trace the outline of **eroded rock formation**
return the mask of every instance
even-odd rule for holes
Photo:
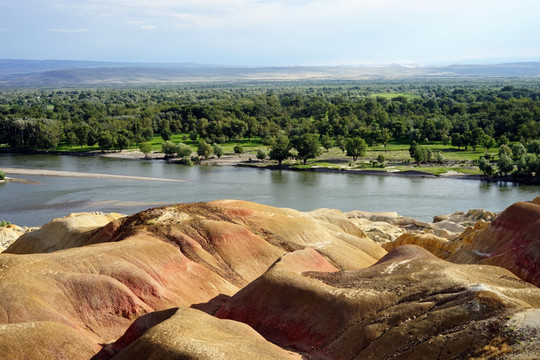
[[[113,213],[106,214],[102,213],[74,213],[64,217],[55,219],[39,228],[23,235],[18,238],[16,242],[11,245],[6,252],[24,254],[46,252],[50,252],[84,245],[89,238],[93,235],[96,230],[101,228],[113,220],[123,217],[124,215]]]
[[[499,267],[484,265],[458,265],[442,260],[416,246],[399,246],[388,253],[369,237],[386,227],[390,234],[384,240],[405,239],[409,231],[425,232],[423,245],[439,251],[441,257],[482,252],[490,234],[497,239],[496,245],[534,262],[516,249],[535,249],[538,217],[533,203],[515,204],[486,228],[487,223],[468,228],[458,236],[447,229],[456,218],[445,217],[444,228],[391,214],[345,213],[324,208],[307,213],[241,201],[225,200],[206,203],[187,204],[151,209],[131,216],[80,214],[56,220],[18,239],[0,258],[0,358],[21,359],[58,358],[81,359],[251,359],[299,359],[432,358],[505,356],[520,351],[535,351],[540,329],[540,290]]]
[[[330,211],[329,220],[289,209],[281,209],[240,201],[219,201],[210,203],[189,204],[153,209],[128,217],[119,218],[100,228],[91,227],[78,216],[59,219],[44,226],[39,230],[22,237],[0,256],[0,321],[7,331],[18,331],[20,323],[66,325],[81,334],[81,344],[93,349],[99,344],[115,341],[137,317],[148,312],[176,307],[193,306],[211,312],[230,296],[262,274],[285,253],[310,247],[316,249],[340,269],[356,269],[371,265],[386,253],[338,212]],[[4,344],[6,353],[16,353],[17,343]],[[55,342],[60,339],[49,338],[43,341]],[[80,221],[84,227],[71,226]],[[58,333],[52,329],[45,334]],[[20,358],[28,358],[22,353]]]
[[[0,252],[2,252],[6,249],[22,235],[26,232],[26,230],[16,225],[12,224],[5,225],[7,226],[0,227]]]
[[[450,261],[461,263],[475,263],[496,265],[508,269],[525,281],[540,286],[540,197],[531,202],[517,202],[502,212],[485,230],[477,232],[469,239],[469,243],[449,257]]]
[[[441,260],[420,247],[409,245],[400,247],[384,257],[376,264],[366,269],[336,272],[312,272],[308,268],[283,266],[279,261],[262,276],[237,293],[216,313],[217,317],[237,320],[248,324],[275,344],[298,351],[313,359],[376,359],[399,358],[452,359],[473,356],[496,356],[498,349],[493,354],[489,344],[506,345],[516,342],[515,334],[505,328],[507,316],[540,307],[540,289],[520,280],[508,271],[498,267],[471,265],[457,265]],[[285,255],[284,259],[295,254]]]

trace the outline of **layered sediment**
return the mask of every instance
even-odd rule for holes
[[[430,358],[507,357],[539,351],[540,315],[540,291],[533,283],[539,276],[537,251],[540,218],[539,203],[517,203],[492,220],[494,215],[478,211],[436,218],[434,223],[421,222],[392,213],[376,214],[321,209],[307,213],[242,201],[226,200],[205,203],[185,204],[150,209],[131,216],[115,214],[77,214],[55,220],[18,238],[0,257],[0,357],[14,359],[64,358],[77,359],[232,359],[297,359]],[[516,270],[521,260],[527,270]]]

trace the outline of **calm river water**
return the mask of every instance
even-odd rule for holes
[[[0,184],[0,219],[21,225],[34,226],[41,225],[56,217],[64,216],[71,212],[98,211],[130,214],[150,207],[172,203],[204,201],[222,199],[241,199],[279,207],[288,207],[304,211],[325,207],[343,210],[363,210],[372,212],[393,211],[422,220],[431,221],[434,215],[448,214],[455,211],[481,208],[493,211],[501,211],[516,201],[531,200],[540,194],[540,186],[528,186],[502,185],[471,180],[435,178],[390,177],[367,175],[264,170],[223,166],[200,166],[188,167],[166,163],[162,161],[143,161],[93,157],[83,157],[48,155],[0,155],[0,167],[12,167],[137,176],[186,180],[183,182],[169,182],[136,180],[17,175],[13,177],[34,181],[38,184],[10,183]]]

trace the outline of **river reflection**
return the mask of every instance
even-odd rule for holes
[[[205,201],[229,198],[253,201],[273,206],[288,207],[304,211],[325,207],[347,211],[356,209],[374,212],[391,211],[429,221],[436,215],[475,208],[482,208],[493,211],[500,211],[516,201],[529,200],[540,195],[540,187],[490,183],[470,180],[439,178],[388,177],[356,174],[280,171],[219,166],[200,166],[188,167],[157,161],[122,160],[98,157],[84,157],[41,155],[0,155],[0,167],[13,167],[138,176],[186,180],[182,183],[157,182],[130,180],[17,175],[16,177],[39,182],[39,185],[9,183],[0,185],[0,219],[23,225],[39,225],[71,212],[92,211],[131,213],[151,207],[171,203]]]

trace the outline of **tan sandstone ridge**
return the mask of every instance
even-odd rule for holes
[[[111,342],[119,338],[136,318],[144,313],[176,307],[192,306],[211,312],[230,296],[262,274],[285,253],[310,247],[316,249],[340,269],[359,269],[373,264],[386,252],[337,212],[332,211],[329,221],[290,209],[281,209],[240,201],[219,201],[208,203],[188,204],[152,209],[129,217],[119,218],[98,229],[91,226],[79,216],[58,219],[44,226],[40,230],[21,237],[0,256],[0,322],[5,333],[18,332],[22,323],[51,328],[42,334],[58,334],[54,327],[67,326],[80,335],[78,342],[70,342],[81,348],[99,350],[98,344]],[[33,358],[30,349],[22,348],[18,342],[3,342],[0,346],[0,354],[15,354],[14,359]],[[51,336],[42,342],[59,343],[63,340]],[[72,225],[81,220],[82,229]],[[71,358],[89,358],[81,351],[81,356]]]
[[[308,212],[266,206],[243,201],[224,200],[205,203],[183,204],[152,209],[130,216],[116,218],[106,224],[96,224],[81,215],[56,220],[42,227],[42,231],[22,236],[0,256],[0,358],[21,359],[63,358],[104,360],[109,359],[285,359],[442,358],[508,356],[520,351],[536,351],[534,346],[540,327],[540,290],[501,268],[485,265],[456,265],[435,257],[419,247],[402,246],[388,253],[365,234],[360,225],[370,215],[325,209]],[[440,234],[450,233],[434,226],[395,216],[393,222],[404,229],[423,229]],[[380,216],[370,222],[381,222]]]
[[[124,215],[113,213],[106,214],[93,212],[95,213],[74,213],[64,217],[55,219],[40,228],[22,235],[18,240],[9,247],[7,252],[24,254],[25,253],[48,252],[59,250],[82,245],[93,235],[96,230],[101,228],[113,220],[123,217]]]
[[[532,310],[526,317],[536,317],[540,312],[540,289],[519,279],[506,270],[498,267],[471,265],[456,265],[439,259],[420,247],[409,245],[400,247],[384,257],[376,264],[366,269],[335,272],[316,272],[300,267],[291,267],[278,262],[263,275],[236,294],[217,311],[216,317],[231,319],[247,323],[273,343],[303,353],[308,359],[448,359],[499,356],[508,350],[508,345],[516,341],[515,329],[509,330],[505,325],[507,318],[517,313],[522,315]],[[527,346],[536,346],[538,323],[529,335]]]
[[[434,218],[446,221],[460,221],[470,219],[469,225],[461,234],[447,237],[438,236],[428,231],[413,231],[405,232],[392,242],[387,242],[382,245],[386,250],[390,251],[406,244],[414,244],[422,247],[439,257],[456,263],[489,264],[506,268],[522,279],[538,286],[540,285],[540,196],[530,202],[519,202],[514,204],[495,217],[477,210],[466,213],[464,217],[455,217],[456,214]],[[483,219],[494,220],[488,223]],[[475,224],[471,227],[471,223],[476,220]],[[466,220],[460,224],[467,224]]]
[[[540,196],[530,202],[517,202],[505,210],[485,229],[474,234],[467,244],[451,255],[448,260],[458,263],[475,263],[496,265],[508,269],[525,281],[540,286]]]
[[[16,225],[12,224],[5,225],[7,226],[0,227],[0,252],[2,252],[6,249],[16,240],[22,235],[26,232],[26,230]]]

